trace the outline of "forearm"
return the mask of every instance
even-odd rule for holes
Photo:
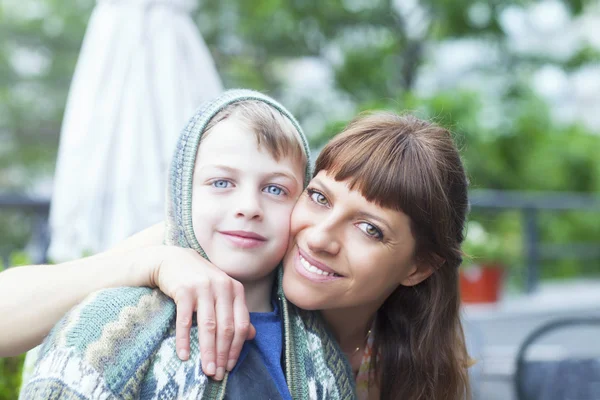
[[[160,223],[132,236],[108,251],[94,256],[55,265],[37,265],[18,267],[0,273],[0,357],[16,355],[26,351],[39,344],[52,328],[66,312],[92,292],[105,288],[123,286],[152,286],[154,261],[145,248],[149,246],[160,245],[164,234],[164,224]]]
[[[65,313],[91,293],[100,289],[119,286],[147,286],[151,284],[151,273],[145,264],[138,262],[140,256],[139,249],[130,251],[102,253],[91,257],[55,265],[36,265],[10,268],[0,274],[0,357],[17,355],[39,344]]]

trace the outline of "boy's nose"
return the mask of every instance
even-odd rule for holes
[[[245,196],[245,198],[239,200],[236,212],[236,217],[250,219],[258,220],[262,220],[263,216],[263,210],[261,205],[258,199],[254,196]]]

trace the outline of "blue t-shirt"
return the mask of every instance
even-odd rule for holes
[[[245,342],[235,367],[231,372],[228,381],[227,398],[251,398],[253,393],[261,395],[260,399],[274,399],[291,400],[291,395],[288,388],[281,363],[283,347],[282,323],[277,302],[273,302],[274,311],[262,313],[250,313],[250,319],[257,332],[254,340]],[[266,374],[270,376],[271,382],[264,382]],[[239,392],[238,388],[244,390],[243,397]]]

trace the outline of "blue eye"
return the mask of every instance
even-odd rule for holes
[[[380,240],[383,238],[383,235],[380,229],[379,229],[375,226],[369,223],[363,222],[358,224],[357,223],[357,227],[363,231],[366,235],[372,238]]]
[[[269,185],[263,189],[263,191],[273,195],[279,196],[283,194],[285,194],[282,188],[279,187],[274,185]]]
[[[216,180],[211,183],[213,187],[219,188],[223,189],[229,187],[230,183],[229,181],[225,180]]]

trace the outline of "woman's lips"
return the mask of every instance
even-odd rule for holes
[[[297,251],[294,257],[294,265],[297,272],[302,276],[314,282],[326,282],[342,278],[342,277],[326,266],[309,257],[309,256],[297,247]]]
[[[231,243],[235,246],[244,249],[248,249],[255,248],[261,246],[266,243],[267,239],[260,235],[253,232],[245,231],[221,231],[220,233]]]

